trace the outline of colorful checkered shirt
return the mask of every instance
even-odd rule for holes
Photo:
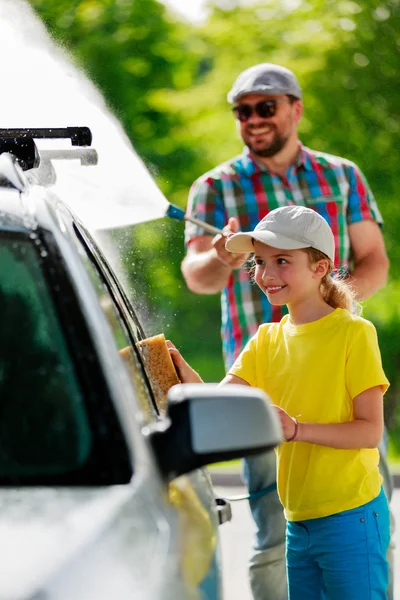
[[[349,224],[370,219],[383,223],[377,204],[364,176],[355,164],[345,159],[308,149],[300,144],[298,158],[295,164],[288,169],[284,177],[268,172],[266,168],[254,161],[246,148],[242,154],[218,166],[195,181],[190,191],[188,213],[222,230],[230,217],[238,217],[241,231],[253,230],[259,221],[270,211],[278,207],[294,204],[304,205],[317,211],[329,222],[335,237],[336,268],[347,269],[351,258],[348,229]],[[233,271],[227,286],[222,292],[222,329],[223,351],[227,370],[231,366],[248,340],[254,335],[261,323],[280,321],[283,307],[271,306],[266,297],[251,279],[247,270],[243,268]],[[208,233],[201,228],[188,222],[185,233],[185,242]]]

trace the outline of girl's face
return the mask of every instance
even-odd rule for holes
[[[255,274],[255,281],[260,288],[267,296],[272,305],[295,305],[320,294],[320,287],[321,279],[328,267],[328,261],[324,259],[311,265],[308,254],[302,250],[283,250],[270,247],[260,242],[254,241],[255,254],[254,258],[256,263]]]

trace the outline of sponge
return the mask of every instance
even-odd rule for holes
[[[180,383],[175,367],[170,355],[166,342],[164,334],[162,333],[140,341],[136,344],[141,354],[147,375],[150,382],[156,403],[161,413],[165,414],[167,411],[167,394],[169,389],[174,385]]]

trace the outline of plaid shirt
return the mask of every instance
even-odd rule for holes
[[[195,181],[190,191],[188,213],[221,229],[225,226],[230,217],[238,217],[241,231],[253,230],[259,221],[270,211],[278,207],[294,204],[304,205],[314,209],[324,217],[332,228],[335,239],[335,267],[347,270],[351,258],[348,225],[364,220],[374,220],[381,225],[382,219],[377,204],[364,176],[355,164],[345,159],[308,149],[300,144],[299,154],[296,163],[288,169],[284,177],[268,172],[266,168],[254,161],[246,148],[242,154],[218,166]],[[260,323],[280,321],[283,313],[281,307],[271,305],[267,298],[251,280],[246,269],[233,270],[227,286],[222,292],[222,337],[225,362],[228,370],[246,343],[256,332]],[[187,222],[185,233],[186,245],[194,238],[208,234],[203,229]]]

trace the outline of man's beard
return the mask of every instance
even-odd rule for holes
[[[276,135],[273,141],[269,146],[262,148],[254,148],[251,144],[247,144],[250,150],[255,156],[264,157],[270,157],[274,156],[282,150],[285,146],[290,136],[284,136],[277,134]]]

